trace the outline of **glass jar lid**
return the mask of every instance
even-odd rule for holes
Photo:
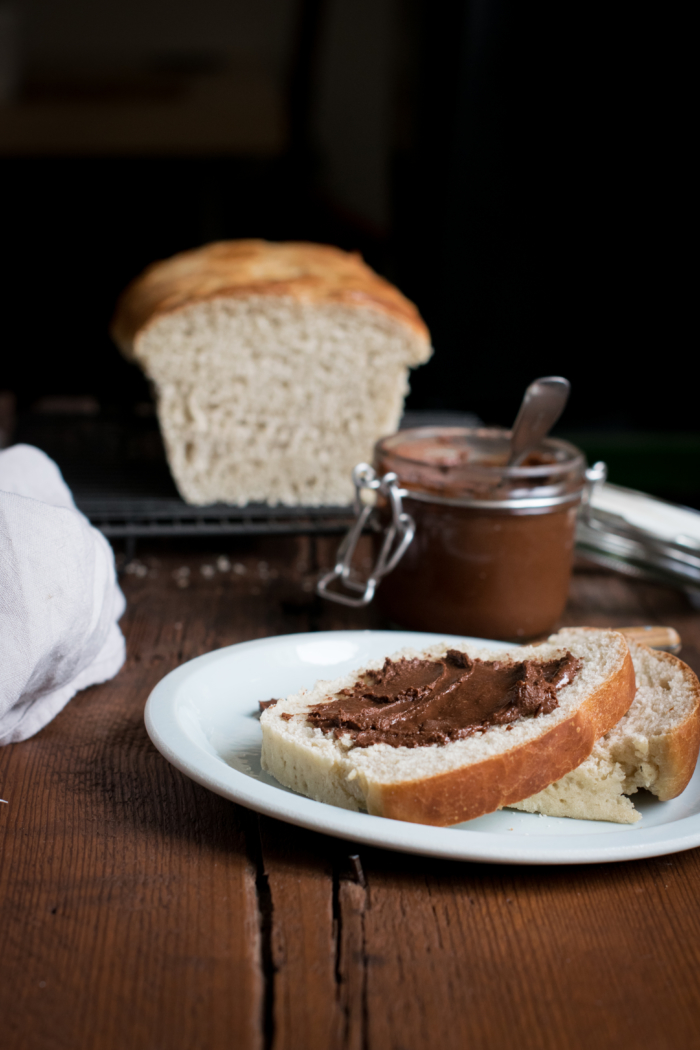
[[[547,438],[517,466],[508,466],[511,432],[501,428],[422,427],[400,431],[379,441],[375,447],[375,468],[380,476],[393,471],[397,476],[404,496],[412,499],[485,509],[544,510],[580,500],[586,480],[586,462],[583,453],[568,442],[554,438]]]

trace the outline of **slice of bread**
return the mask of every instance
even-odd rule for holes
[[[595,742],[625,714],[635,696],[634,672],[625,638],[616,632],[601,630],[567,636],[564,641],[556,634],[542,645],[492,651],[465,644],[458,649],[482,660],[550,660],[569,651],[583,663],[573,682],[557,690],[558,707],[549,714],[520,719],[509,726],[491,726],[486,732],[446,743],[411,748],[381,743],[356,747],[349,733],[338,738],[308,725],[308,709],[333,698],[369,670],[380,669],[383,659],[332,682],[318,682],[314,688],[280,701],[262,713],[262,766],[284,785],[319,801],[396,819],[443,826],[466,821],[528,797],[579,765],[590,754]],[[418,653],[408,649],[394,655],[391,659],[440,657],[455,645],[437,645]]]
[[[191,504],[264,502],[297,505],[347,504],[353,498],[352,467],[371,458],[376,440],[397,430],[402,412],[408,369],[431,357],[430,336],[415,306],[362,262],[360,255],[321,245],[250,240],[214,243],[152,265],[126,289],[119,302],[111,333],[125,355],[139,364],[154,384],[161,429],[171,470],[183,498]]]
[[[669,653],[655,651],[627,639],[638,683],[636,696],[627,714],[595,745],[591,754],[579,767],[535,795],[511,807],[523,811],[583,819],[633,823],[642,818],[628,796],[645,787],[663,801],[674,798],[686,788],[696,766],[700,744],[700,683],[691,668]],[[562,639],[569,636],[569,632],[561,632]]]

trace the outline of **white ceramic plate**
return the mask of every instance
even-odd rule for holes
[[[224,648],[192,660],[167,675],[150,694],[145,713],[146,728],[157,749],[181,772],[214,792],[266,815],[338,837],[393,850],[471,861],[528,864],[592,863],[629,860],[671,853],[700,845],[700,770],[680,798],[662,804],[645,793],[636,796],[644,819],[633,825],[554,818],[505,810],[448,828],[431,827],[352,812],[303,797],[285,788],[260,769],[259,701],[288,695],[321,679],[332,679],[406,646],[420,648],[441,640],[460,642],[453,636],[394,631],[335,631],[272,637]],[[493,648],[504,643],[467,639]]]

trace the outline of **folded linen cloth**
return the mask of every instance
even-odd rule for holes
[[[26,445],[17,445],[0,452],[0,745],[28,739],[53,718],[77,691],[115,676],[125,660],[125,642],[117,623],[126,605],[116,580],[113,552],[105,538],[78,510],[56,464],[40,450]]]

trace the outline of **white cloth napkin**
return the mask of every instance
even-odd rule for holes
[[[115,676],[125,660],[125,643],[118,624],[126,603],[117,584],[113,553],[107,541],[78,510],[56,464],[40,450],[26,445],[17,445],[0,452],[0,745],[27,739],[48,723],[79,690]]]

